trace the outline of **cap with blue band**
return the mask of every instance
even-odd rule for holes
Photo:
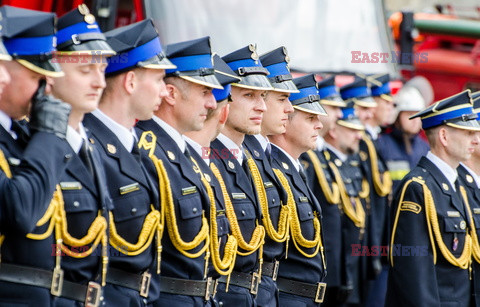
[[[342,111],[342,116],[341,118],[337,120],[337,124],[344,127],[350,128],[350,129],[362,131],[366,129],[355,112],[355,104],[352,100],[346,104],[346,106],[341,109]]]
[[[309,113],[320,115],[327,116],[325,109],[321,106],[320,102],[320,96],[318,95],[317,82],[313,73],[308,75],[293,79],[293,81],[299,91],[298,93],[292,93],[289,98],[294,109]]]
[[[64,75],[58,63],[52,61],[53,54],[56,52],[55,45],[55,14],[14,7],[6,5],[0,8],[0,13],[2,17],[2,33],[6,49],[11,56],[21,64],[31,70],[40,74],[52,77],[59,77]]]
[[[95,20],[95,18],[90,12],[88,8],[85,4],[81,4],[76,9],[72,10],[58,19],[58,27],[56,35],[57,39],[57,47],[58,53],[63,55],[88,54],[96,56],[110,56],[115,54],[115,51],[106,43],[106,39]]]
[[[222,58],[241,80],[241,82],[233,83],[232,86],[257,90],[274,90],[267,76],[270,72],[267,69],[263,67],[256,51],[256,45],[251,44],[227,55]]]
[[[234,72],[230,68],[221,58],[221,57],[214,53],[213,58],[213,63],[216,77],[220,83],[223,87],[223,89],[213,89],[212,92],[217,102],[221,102],[229,97],[231,90],[231,83],[238,82],[240,81],[240,78],[236,76]]]
[[[354,81],[340,88],[340,93],[343,100],[348,103],[350,100],[354,101],[356,105],[364,107],[376,107],[377,103],[373,99],[371,95],[371,91],[366,79],[358,77],[355,77]]]
[[[324,78],[324,79],[317,83],[320,100],[321,105],[327,105],[339,107],[345,107],[346,104],[340,95],[338,87],[335,84],[335,76],[332,76]]]
[[[260,57],[260,61],[264,67],[268,70],[269,73],[268,78],[275,89],[272,91],[291,93],[299,92],[292,80],[292,76],[288,66],[290,60],[288,56],[287,51],[285,47],[280,47],[276,49],[265,54]]]
[[[480,131],[480,126],[476,119],[478,115],[474,112],[470,89],[462,92],[437,102],[424,110],[409,118],[412,119],[420,116],[422,123],[422,127],[424,130],[436,127],[441,125],[445,125],[460,129],[478,131]]]
[[[391,95],[391,91],[389,83],[390,82],[390,78],[389,74],[380,74],[378,75],[372,75],[367,77],[367,81],[371,82],[371,92],[373,97],[380,97],[390,102],[394,100],[393,99]]]
[[[106,69],[106,76],[109,77],[115,75],[137,68],[160,69],[168,69],[176,67],[165,55],[162,48],[158,33],[151,19],[147,19],[142,21],[106,32],[107,42],[117,54],[111,57],[107,58],[108,65]]]
[[[188,81],[216,89],[224,89],[215,76],[212,60],[212,54],[210,41],[210,37],[204,37],[198,39],[171,44],[167,46],[167,55],[171,62],[176,65],[176,69],[170,69],[166,71],[168,77],[179,77]]]

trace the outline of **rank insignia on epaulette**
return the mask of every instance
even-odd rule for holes
[[[228,163],[227,163],[229,168],[233,170],[235,167],[234,163],[232,161],[228,161]]]
[[[254,154],[257,158],[260,157],[260,153],[256,150],[254,150]]]
[[[403,211],[409,211],[414,213],[417,214],[421,212],[421,206],[418,204],[413,202],[407,201],[403,201],[400,206],[400,210]]]
[[[117,150],[115,146],[111,144],[107,144],[107,151],[112,154],[115,154]]]
[[[329,161],[331,157],[329,152],[325,150],[324,152],[323,150],[324,155],[326,160]]]
[[[460,223],[460,229],[464,230],[465,228],[466,230],[466,222],[462,220]]]
[[[480,214],[480,208],[473,208],[473,213],[476,214]]]
[[[245,199],[247,198],[245,193],[232,193],[232,198],[235,199]]]
[[[368,158],[368,154],[366,152],[362,151],[361,152],[360,150],[359,155],[362,161],[366,161]]]
[[[16,166],[20,165],[21,160],[13,157],[8,157],[10,158],[7,158],[9,165],[14,166]]]
[[[287,163],[283,162],[282,163],[282,167],[287,170],[289,169],[289,167]]]
[[[272,182],[264,182],[264,186],[265,188],[269,188],[274,186]]]
[[[341,160],[337,159],[335,159],[334,162],[337,167],[340,167],[342,164]]]
[[[208,174],[204,174],[204,176],[208,183],[209,182],[210,183],[211,182],[211,178]]]
[[[460,217],[460,212],[458,211],[447,211],[447,216],[450,217]]]
[[[307,170],[310,164],[306,161],[302,160],[301,162],[304,169],[305,170]]]
[[[472,183],[473,183],[473,177],[467,174],[466,177],[467,182]]]
[[[89,138],[89,140],[91,144],[95,144],[95,140],[93,138]]]
[[[82,188],[82,187],[81,183],[77,181],[72,181],[74,182],[60,182],[61,191],[62,190],[81,190]]]
[[[442,188],[446,191],[450,190],[449,189],[449,188],[448,184],[444,183],[442,183]]]
[[[192,194],[197,192],[197,188],[196,186],[192,186],[190,187],[182,188],[182,195],[187,195]]]
[[[139,183],[135,182],[135,183],[124,186],[119,188],[119,191],[121,195],[122,195],[135,191],[140,190]]]
[[[167,151],[167,155],[169,159],[173,161],[174,159],[175,161],[175,154],[173,152],[169,151]]]

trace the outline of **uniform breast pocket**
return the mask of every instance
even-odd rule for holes
[[[443,236],[444,242],[446,245],[452,252],[455,256],[459,256],[462,252],[464,248],[465,238],[466,233],[467,225],[466,221],[460,216],[458,217],[444,217],[444,227],[445,233]]]
[[[216,221],[217,219],[217,232],[219,237],[227,235],[229,232],[229,228],[230,228],[228,219],[227,218],[225,214],[221,214],[223,215],[218,215]]]
[[[315,232],[313,223],[314,213],[310,204],[307,199],[303,201],[297,201],[297,212],[300,222],[303,236],[311,241],[314,237]]]
[[[66,213],[67,225],[67,229],[70,234],[75,237],[80,238],[86,235],[90,226],[97,216],[98,206],[96,199],[85,189],[80,190],[62,191],[64,202],[64,208]]]
[[[474,220],[475,226],[478,232],[478,229],[480,229],[480,208],[472,208],[473,213],[472,215]]]
[[[278,192],[275,187],[272,186],[265,189],[266,191],[268,201],[269,205],[269,208],[272,208],[280,206],[280,198]]]
[[[233,204],[238,223],[240,227],[242,234],[246,240],[250,240],[252,233],[256,226],[256,208],[251,202],[243,200],[233,200]]]
[[[192,240],[199,232],[202,226],[202,217],[203,211],[202,204],[202,200],[199,193],[196,193],[182,196],[178,199],[177,216],[179,216],[179,220],[177,220],[178,227],[182,237],[185,240]]]
[[[115,223],[121,223],[126,222],[133,219],[139,219],[140,226],[143,222],[144,218],[150,211],[150,202],[148,193],[144,190],[136,190],[138,191],[131,192],[112,199],[114,208],[113,212],[115,220]]]
[[[465,233],[467,225],[465,220],[461,217],[444,217],[444,224],[445,232],[450,233]]]

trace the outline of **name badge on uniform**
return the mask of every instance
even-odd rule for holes
[[[473,213],[476,214],[480,214],[480,208],[473,208]]]
[[[60,182],[61,191],[62,190],[81,190],[82,188],[82,187],[81,183],[77,181],[72,181],[74,182]]]
[[[245,193],[232,193],[232,198],[235,199],[245,199],[247,198]]]
[[[135,182],[135,183],[124,186],[119,188],[119,191],[121,195],[122,195],[135,191],[140,190],[139,183]]]
[[[21,163],[20,159],[14,158],[15,157],[10,157],[7,159],[9,164],[12,166],[16,166],[20,165],[20,161]]]
[[[299,201],[302,202],[308,202],[308,198],[304,196],[300,197],[299,196]]]
[[[192,194],[197,192],[197,188],[196,186],[192,186],[190,187],[182,188],[182,195],[187,195]]]
[[[264,187],[267,188],[273,187],[273,184],[270,182],[264,182]]]
[[[460,217],[460,212],[456,211],[447,211],[447,216],[450,217]]]

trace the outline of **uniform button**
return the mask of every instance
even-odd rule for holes
[[[308,216],[311,216],[312,214],[312,212],[308,212]]]
[[[131,211],[131,215],[135,215],[137,211],[137,208],[132,208]]]
[[[223,231],[223,227],[220,227],[220,230]]]
[[[73,204],[74,207],[78,207],[80,204],[78,201],[74,201]]]
[[[354,194],[354,191],[353,190],[349,190],[349,194],[352,195]]]
[[[272,203],[274,204],[275,203],[275,199],[272,199]]]
[[[344,181],[347,183],[351,183],[353,181],[349,178],[348,178]]]
[[[70,160],[72,158],[72,154],[66,154],[64,157],[65,162]]]
[[[457,230],[458,226],[457,223],[456,225],[455,223],[454,228],[456,228]]]
[[[195,207],[192,209],[193,213],[197,213],[198,209]]]
[[[241,212],[244,217],[246,214],[246,213],[243,209]]]

